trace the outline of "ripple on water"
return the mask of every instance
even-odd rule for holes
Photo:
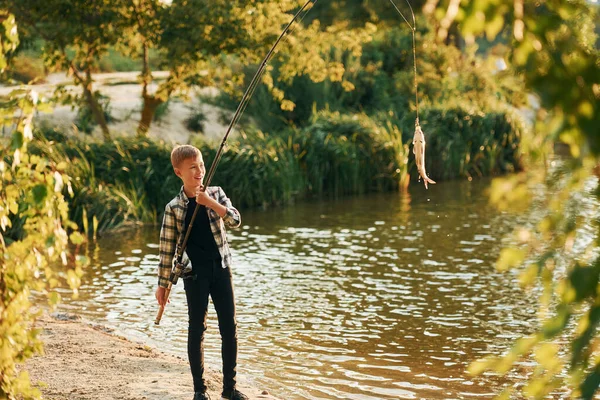
[[[229,234],[235,262],[234,279],[240,342],[239,369],[285,399],[409,399],[488,398],[498,383],[486,377],[474,379],[464,372],[469,362],[503,346],[530,328],[534,308],[510,282],[510,277],[494,272],[494,255],[506,226],[498,223],[494,213],[487,211],[476,190],[469,190],[470,195],[448,189],[441,203],[433,197],[426,203],[415,194],[410,212],[402,211],[402,201],[395,195],[380,196],[376,207],[372,206],[373,199],[348,199],[263,212],[245,212],[245,226]],[[106,323],[127,328],[127,332],[166,350],[185,355],[187,313],[182,285],[176,286],[160,327],[151,324],[156,312],[154,296],[158,258],[157,229],[146,229],[124,241],[107,239],[100,242],[102,251],[84,278],[78,300],[66,300],[64,306]],[[220,368],[220,340],[214,310],[210,307],[205,345],[207,364]]]

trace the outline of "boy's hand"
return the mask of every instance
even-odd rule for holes
[[[201,186],[199,191],[196,197],[196,203],[204,206],[207,206],[211,204],[213,200],[210,197],[205,191],[203,186]]]
[[[216,212],[222,219],[227,212],[227,208],[209,196],[204,189],[204,186],[200,186],[200,190],[196,196],[196,200],[197,204],[210,208]]]
[[[155,294],[155,296],[160,306],[165,306],[165,296],[166,288],[159,286],[156,291]],[[169,303],[170,303],[170,299],[166,302]]]

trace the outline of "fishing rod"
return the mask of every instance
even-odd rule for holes
[[[260,64],[258,69],[245,92],[241,100],[222,140],[208,173],[205,178],[205,182],[201,190],[204,192],[209,185],[213,177],[224,150],[225,145],[230,134],[238,122],[258,84],[260,79],[264,72],[268,63],[272,57],[277,46],[289,31],[294,22],[299,19],[301,21],[317,2],[317,0],[308,0],[298,11],[284,29]],[[177,283],[182,274],[185,267],[183,261],[183,253],[190,235],[193,224],[200,206],[197,203],[189,224],[182,244],[178,249],[175,264],[169,278],[168,286],[165,292],[164,302],[160,307],[155,321],[155,325],[159,325],[173,285]]]
[[[205,182],[201,190],[205,191],[213,177],[224,150],[225,145],[230,134],[237,124],[258,84],[260,79],[264,72],[268,63],[272,57],[277,46],[290,30],[295,21],[302,21],[306,15],[312,8],[318,0],[308,0],[298,11],[284,29],[261,63],[244,94],[228,127],[206,177]],[[427,183],[436,183],[427,177],[424,166],[424,151],[425,145],[424,136],[419,125],[419,107],[417,73],[416,44],[415,34],[416,30],[416,22],[414,12],[409,1],[405,0],[410,10],[412,18],[412,26],[393,0],[389,0],[395,9],[411,29],[413,49],[413,65],[416,106],[416,127],[415,138],[413,142],[415,155],[417,160],[417,168],[427,187]],[[182,261],[185,248],[200,205],[197,203],[182,244],[178,249],[174,267],[169,278],[168,287],[165,292],[165,299],[158,312],[155,323],[159,325],[173,285],[176,284],[185,267]]]

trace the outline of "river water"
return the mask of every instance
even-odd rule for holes
[[[470,362],[488,354],[499,354],[517,337],[530,333],[535,325],[536,297],[519,289],[513,274],[495,272],[494,264],[505,235],[513,229],[517,216],[502,214],[487,204],[488,180],[473,182],[449,182],[432,185],[429,190],[413,184],[410,195],[393,193],[296,204],[282,209],[245,211],[241,229],[229,231],[233,251],[239,336],[239,376],[285,399],[449,399],[492,398],[502,383],[492,376],[470,377],[465,370]],[[187,313],[182,283],[176,286],[160,327],[152,324],[158,308],[154,299],[158,258],[158,228],[152,227],[105,236],[90,254],[93,261],[84,278],[77,301],[66,296],[61,309],[74,312],[101,324],[116,327],[121,333],[186,358]],[[205,348],[208,367],[220,369],[220,341],[214,310],[211,305]]]

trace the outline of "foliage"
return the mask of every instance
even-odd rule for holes
[[[414,125],[412,118],[398,119],[387,113],[381,113],[371,118],[363,114],[341,114],[333,111],[314,114],[308,126],[269,134],[255,130],[243,131],[239,137],[231,139],[218,167],[213,184],[227,186],[230,197],[240,208],[284,204],[310,196],[337,196],[408,187],[410,174],[417,176],[409,151]],[[82,227],[84,217],[97,219],[100,232],[133,222],[156,222],[164,206],[180,188],[180,180],[173,174],[170,162],[170,146],[147,139],[122,138],[106,143],[87,143],[47,128],[36,132],[40,142],[30,151],[68,165],[67,173],[73,177],[70,217]],[[428,134],[430,153],[437,156],[428,158],[428,169],[435,179],[481,176],[503,173],[519,168],[520,125],[504,113],[472,114],[464,110],[424,109],[427,123],[423,125]],[[208,166],[215,155],[215,146],[196,138],[195,143],[201,150]]]
[[[46,296],[52,308],[61,300],[57,287],[66,283],[75,291],[79,285],[85,258],[77,256],[77,249],[84,241],[84,237],[75,230],[68,217],[68,206],[62,190],[70,187],[70,177],[65,173],[66,163],[58,164],[28,152],[28,146],[32,139],[32,119],[36,109],[45,107],[34,92],[13,91],[1,109],[2,125],[17,124],[10,143],[3,142],[0,161],[0,245],[2,249],[0,260],[0,398],[14,399],[18,398],[35,399],[40,398],[40,391],[32,387],[27,372],[17,367],[35,354],[40,354],[44,350],[35,323],[41,313],[32,309],[32,292]],[[15,114],[20,116],[15,122]]]
[[[72,138],[61,140],[60,133],[50,130],[35,132],[42,139],[31,151],[50,158],[57,162],[64,162],[68,165],[67,171],[73,178],[72,190],[73,194],[70,204],[70,217],[81,226],[95,218],[100,233],[127,223],[138,222],[153,223],[158,220],[158,213],[179,189],[181,181],[173,174],[170,162],[170,149],[163,143],[157,143],[147,139],[119,138],[110,142],[98,143],[88,143]]]
[[[277,1],[266,0],[253,2],[215,0],[209,3],[202,0],[164,2],[157,0],[140,0],[123,9],[123,15],[127,23],[126,33],[119,48],[126,54],[143,62],[141,76],[144,103],[138,131],[141,136],[146,136],[157,105],[168,100],[174,94],[186,95],[192,85],[214,85],[217,79],[227,85],[236,79],[229,74],[228,64],[224,62],[227,54],[235,54],[236,60],[254,60],[256,50],[263,47],[266,41],[270,41],[285,19],[290,16],[286,13],[295,8],[297,2],[293,0]],[[159,68],[170,71],[168,78],[159,84],[156,90],[151,94],[148,88],[153,79],[148,58],[149,51],[153,49],[159,53],[162,61]]]
[[[238,140],[232,140],[222,158],[220,162],[212,184],[226,187],[228,194],[238,207],[265,207],[275,204],[286,204],[304,196],[304,179],[296,159],[290,150],[287,142],[279,137],[272,137],[259,131],[248,131]],[[208,146],[202,143],[198,143],[205,158],[206,165],[211,165],[215,152],[213,146]]]
[[[79,108],[74,123],[78,130],[87,134],[93,133],[92,132],[97,123],[90,108],[88,103],[79,97]],[[95,96],[102,111],[105,119],[108,124],[112,121],[110,102],[110,98],[101,94],[100,92],[95,92]]]
[[[227,182],[229,196],[241,207],[268,206],[272,204],[285,204],[309,196],[335,196],[396,188],[399,182],[395,180],[396,164],[392,161],[395,151],[406,152],[406,147],[394,148],[387,131],[376,126],[374,122],[364,115],[346,116],[335,113],[322,113],[315,117],[311,125],[302,130],[291,129],[272,135],[252,130],[243,132],[240,138],[231,142],[219,165],[215,177],[216,182]],[[215,151],[200,143],[207,162],[209,166]]]
[[[68,166],[68,172],[73,178],[72,190],[73,194],[70,204],[70,217],[81,226],[95,218],[99,234],[124,224],[138,222],[155,223],[158,218],[157,210],[161,210],[174,192],[179,188],[177,179],[170,166],[169,151],[165,146],[146,139],[117,139],[111,142],[99,143],[86,143],[73,138],[60,141],[60,135],[52,130],[39,131],[35,134],[41,138],[39,145],[33,148],[32,152],[49,157],[57,162],[65,162]]]
[[[156,109],[153,118],[154,121],[159,122],[163,120],[163,119],[168,113],[169,112],[170,100],[166,100],[168,101],[162,102]]]
[[[66,71],[73,77],[75,84],[81,86],[83,93],[82,97],[87,103],[97,123],[101,128],[105,139],[110,139],[110,133],[101,108],[93,88],[92,72],[97,69],[98,60],[107,53],[109,48],[116,45],[121,39],[125,26],[125,20],[121,17],[122,7],[126,6],[125,0],[63,0],[39,2],[35,0],[22,0],[16,1],[0,0],[0,8],[5,8],[14,14],[18,23],[35,32],[38,37],[44,39],[44,60],[49,67]]]
[[[7,56],[14,52],[19,44],[19,37],[17,31],[17,27],[14,15],[4,8],[0,6],[0,72],[4,72],[7,66]]]
[[[401,18],[394,9],[390,1],[383,1],[379,2],[360,0],[334,0],[325,2],[317,2],[318,7],[313,14],[307,15],[307,20],[318,19],[326,26],[342,21],[347,22],[351,28],[363,25],[368,22],[375,23],[383,23],[393,25],[398,25],[402,21]],[[414,11],[418,16],[421,8],[425,2],[424,0],[411,0],[410,3]],[[409,8],[404,1],[394,0],[394,2],[406,16],[410,16]]]
[[[278,82],[276,88],[269,86],[270,81],[265,85],[258,87],[246,111],[253,117],[249,121],[256,123],[259,128],[270,132],[283,129],[287,126],[303,126],[309,123],[313,111],[330,110],[344,112],[365,112],[370,114],[386,110],[392,110],[401,115],[415,109],[414,98],[412,39],[410,31],[403,26],[378,30],[362,37],[352,50],[346,49],[335,40],[327,41],[327,37],[319,36],[321,55],[327,62],[337,65],[342,75],[316,79],[308,75],[291,75],[283,70],[289,67],[279,62],[274,62],[270,76],[274,82]],[[501,111],[526,104],[525,93],[518,89],[520,82],[515,76],[504,74],[493,74],[490,62],[452,46],[434,42],[434,33],[429,31],[424,21],[419,20],[418,25],[423,26],[417,33],[417,50],[419,93],[421,106],[433,106],[437,108],[461,108],[477,112]],[[216,103],[229,108],[236,108],[238,99],[223,92]],[[283,107],[283,99],[289,100],[294,107]]]
[[[550,168],[541,173],[532,168],[531,172],[496,181],[491,193],[491,201],[502,209],[526,208],[535,197],[545,209],[535,221],[515,229],[515,246],[502,249],[497,265],[500,270],[519,268],[521,284],[525,287],[541,286],[540,296],[539,327],[530,336],[517,340],[511,350],[502,356],[492,357],[472,364],[470,372],[479,373],[488,370],[504,375],[523,359],[534,357],[537,366],[527,375],[529,380],[520,393],[527,398],[544,399],[557,388],[569,387],[573,398],[592,399],[600,384],[600,367],[597,331],[599,316],[600,293],[598,287],[600,272],[598,214],[600,163],[600,138],[597,133],[600,122],[600,54],[594,44],[596,40],[591,21],[598,15],[597,7],[582,1],[565,2],[552,0],[536,2],[480,0],[462,4],[455,16],[467,41],[485,33],[490,41],[498,33],[505,30],[512,33],[508,56],[513,73],[521,74],[527,88],[538,96],[541,107],[536,116],[534,137],[524,142],[530,164],[551,158]],[[571,156],[561,161],[551,155],[552,142],[567,144]],[[433,13],[440,18],[447,14],[448,4],[443,1]],[[531,188],[538,188],[544,184],[549,194],[541,199]],[[507,388],[504,399],[511,394],[513,388]]]
[[[363,114],[344,114],[323,111],[314,115],[307,127],[293,128],[269,134],[252,130],[244,131],[239,138],[230,140],[215,176],[216,182],[227,182],[229,194],[240,207],[286,203],[294,199],[312,196],[335,196],[388,190],[407,187],[410,174],[417,175],[408,150],[414,130],[414,119],[397,120],[386,113],[380,113],[371,118]],[[493,175],[515,170],[520,167],[519,148],[521,128],[519,123],[504,113],[473,114],[461,109],[452,110],[424,109],[428,122],[424,127],[430,139],[429,152],[438,156],[428,158],[428,169],[436,179]],[[197,140],[209,166],[215,149]],[[266,189],[264,181],[272,183],[272,188]]]
[[[191,112],[188,118],[184,121],[187,129],[193,132],[197,132],[202,133],[204,132],[204,124],[207,118],[205,114],[199,106],[191,108],[190,109]]]
[[[142,64],[141,60],[133,58],[127,55],[123,54],[123,51],[117,51],[122,47],[119,46],[115,47],[110,47],[105,55],[100,58],[98,62],[98,72],[121,72],[138,71],[142,69]],[[149,50],[148,58],[149,66],[154,69],[157,69],[162,62],[160,55],[154,48]]]
[[[421,111],[421,125],[427,137],[427,164],[426,169],[435,179],[448,180],[460,177],[468,178],[498,175],[519,171],[522,167],[520,146],[525,128],[517,113],[501,112],[475,112],[459,108],[448,109],[427,107]],[[411,134],[414,130],[414,116],[409,114],[404,116],[399,123],[402,131]],[[407,139],[411,138],[406,134]]]
[[[307,178],[308,190],[317,195],[329,194],[338,195],[390,189],[398,186],[393,177],[397,167],[391,160],[395,160],[393,144],[387,141],[388,137],[378,125],[364,115],[341,115],[337,113],[323,113],[315,115],[310,125],[290,136],[293,150]]]
[[[46,73],[42,60],[25,55],[20,54],[11,59],[8,75],[9,78],[21,83],[28,83],[32,82],[39,83],[43,83]]]

